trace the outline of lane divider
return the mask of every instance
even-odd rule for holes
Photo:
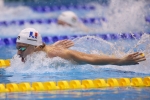
[[[41,13],[51,12],[63,10],[75,10],[73,9],[78,10],[95,10],[96,9],[95,6],[89,5],[91,6],[83,5],[72,5],[68,6],[62,5],[64,6],[52,6],[54,7],[46,6],[40,6],[32,7],[30,8],[34,10],[32,11],[35,11]]]
[[[23,20],[19,20],[5,21],[0,21],[0,26],[4,26],[7,27],[13,25],[17,25],[21,26],[27,24],[32,24],[30,25],[37,24],[41,24],[39,25],[44,24],[48,24],[57,23],[57,19],[56,18],[50,19],[52,18],[48,18],[46,19],[37,19]],[[104,22],[107,22],[107,19],[103,17],[98,17],[100,18],[80,18],[81,21],[85,24],[97,24],[101,25],[103,21]],[[145,21],[149,23],[150,23],[150,17],[145,17]]]
[[[37,19],[23,20],[19,20],[5,21],[0,21],[0,26],[6,26],[7,27],[11,25],[17,25],[21,26],[27,23],[32,25],[35,24],[41,24],[39,25],[44,24],[48,24],[57,23],[57,19],[55,18],[52,19],[48,18],[46,19]],[[101,24],[102,20],[103,22],[107,20],[103,17],[99,17],[101,18],[80,18],[81,21],[85,24]]]
[[[85,36],[94,36],[99,37],[105,40],[113,40],[124,39],[128,40],[129,39],[131,40],[136,39],[140,39],[141,37],[144,33],[138,32],[140,33],[131,33],[133,34],[129,33],[115,34],[116,33],[102,34],[98,34],[84,35],[75,35],[69,36],[70,35],[61,36],[46,36],[42,37],[43,42],[48,43],[50,44],[55,42],[59,40],[68,39],[72,40],[72,39]],[[0,45],[15,45],[16,43],[16,38],[0,38]]]
[[[64,80],[56,82],[55,81],[39,82],[31,82],[33,83],[28,82],[16,83],[12,83],[0,84],[0,93],[15,92],[25,92],[40,91],[44,91],[61,90],[67,90],[84,89],[96,89],[101,88],[124,87],[150,87],[150,76],[149,76],[142,78],[143,77],[126,78],[115,78],[101,79],[97,79],[91,80],[93,79],[77,80],[69,80],[71,81]]]
[[[0,59],[0,68],[4,68],[9,67],[11,63],[10,64],[10,59]]]
[[[79,89],[91,89],[100,88],[117,87],[150,87],[150,76],[146,76],[148,77],[140,78],[142,77],[126,78],[115,78],[101,79],[97,79],[91,80],[93,79],[79,80],[71,80],[69,81],[65,80],[56,82],[52,81],[42,82],[35,82],[29,83],[31,82],[14,83],[0,84],[0,93],[7,92],[17,92],[34,91],[43,91],[58,90],[62,90]],[[6,68],[10,66],[10,59],[5,59],[7,60],[1,59],[0,60],[0,68]]]

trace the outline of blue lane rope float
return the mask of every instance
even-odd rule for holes
[[[98,34],[86,35],[89,36],[94,36],[99,37],[105,40],[113,40],[124,39],[128,40],[129,39],[131,40],[136,39],[140,39],[143,33],[139,32],[140,33],[131,33],[133,34],[129,33],[115,34],[114,33],[110,34]],[[59,40],[69,39],[71,40],[75,38],[80,37],[87,36],[85,35],[75,35],[69,36],[66,35],[62,36],[46,36],[42,37],[43,42],[48,43],[50,44],[55,42]],[[0,38],[0,45],[15,45],[16,43],[16,38]]]
[[[91,5],[90,6],[84,5],[72,5],[68,6],[62,5],[64,6],[52,6],[54,7],[46,6],[42,6],[32,7],[30,8],[37,12],[42,13],[51,12],[63,10],[95,10],[95,7]]]
[[[5,26],[6,27],[12,25],[17,25],[21,26],[27,23],[32,25],[35,24],[47,24],[56,23],[57,21],[57,19],[56,18],[50,19],[52,18],[49,18],[45,19],[37,19],[23,20],[19,20],[5,21],[0,21],[0,26]],[[98,17],[100,18],[80,18],[83,23],[86,24],[100,24],[100,26],[102,22],[107,22],[107,19],[103,17]],[[145,16],[145,21],[150,23],[150,18],[148,15],[146,18]]]
[[[145,19],[146,22],[150,23],[150,15],[148,16],[146,16]]]
[[[17,25],[21,26],[27,23],[32,25],[33,24],[47,24],[56,23],[57,21],[57,19],[55,18],[52,19],[48,18],[46,19],[37,19],[23,20],[19,20],[5,21],[0,21],[0,26],[5,26],[5,27],[13,25]],[[101,24],[102,20],[104,22],[107,20],[103,17],[99,17],[101,18],[81,18],[81,21],[86,24]]]

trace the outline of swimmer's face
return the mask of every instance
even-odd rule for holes
[[[18,49],[17,54],[20,55],[21,58],[23,62],[25,61],[25,57],[30,54],[34,52],[35,46],[23,43],[17,43],[16,45],[17,51]]]

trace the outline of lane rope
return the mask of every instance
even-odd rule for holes
[[[0,68],[4,68],[9,67],[11,63],[10,60],[11,59],[0,59]]]
[[[126,78],[112,78],[104,79],[100,78],[98,79],[94,79],[76,80],[69,80],[71,81],[66,80],[62,80],[57,82],[53,81],[41,82],[30,82],[12,83],[0,84],[0,93],[15,92],[25,92],[40,91],[44,91],[61,90],[74,90],[79,89],[77,90],[84,89],[95,89],[106,88],[123,87],[150,87],[150,76],[149,76],[142,78],[143,77]]]
[[[98,34],[84,35],[74,35],[70,36],[72,35],[57,36],[46,36],[42,37],[43,42],[51,44],[59,40],[69,39],[72,40],[72,39],[81,37],[86,36],[92,36],[99,37],[105,40],[115,40],[122,39],[129,40],[140,39],[141,37],[144,33],[140,32],[136,33],[131,33],[133,34],[129,33],[124,33],[118,34],[114,33],[104,34]],[[16,43],[16,38],[0,38],[0,46],[3,45],[1,46],[10,45],[15,45]]]
[[[142,78],[143,77],[126,78],[112,78],[104,79],[100,78],[98,79],[94,79],[76,80],[69,80],[71,81],[66,80],[62,80],[57,82],[53,81],[41,82],[30,82],[12,83],[1,83],[0,86],[0,93],[15,92],[21,92],[43,91],[60,90],[64,90],[81,89],[96,89],[101,88],[118,87],[150,87],[150,76],[149,76]],[[6,68],[10,66],[10,59],[0,59],[0,68]]]
[[[31,7],[32,10],[40,13],[44,13],[57,11],[64,10],[89,10],[87,11],[91,10],[95,10],[96,9],[95,6],[89,5],[90,6],[86,5],[70,5],[68,6],[62,5],[60,6],[41,6]]]
[[[30,25],[37,24],[41,24],[39,25],[44,24],[48,24],[57,23],[57,19],[55,18],[51,19],[53,18],[47,18],[45,19],[35,19],[23,20],[19,20],[5,21],[0,21],[0,26],[4,26],[7,27],[12,25],[16,25],[21,26],[27,24],[32,24]],[[85,24],[100,24],[100,26],[102,22],[106,22],[107,21],[104,17],[101,17],[97,18],[80,18],[81,21]]]

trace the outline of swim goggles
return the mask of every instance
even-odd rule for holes
[[[27,48],[25,47],[21,47],[17,50],[21,51],[25,51]]]
[[[23,47],[17,48],[18,50],[22,52],[26,50],[28,46],[27,47]]]

